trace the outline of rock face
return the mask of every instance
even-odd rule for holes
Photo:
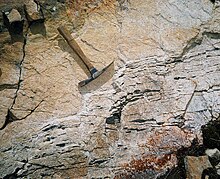
[[[209,161],[207,156],[203,156],[197,157],[187,156],[186,159],[187,178],[190,179],[201,179],[203,174],[203,171],[207,169],[212,167],[212,166]]]
[[[220,66],[219,62],[220,50],[220,2],[205,0],[184,1],[172,0],[134,0],[84,1],[78,4],[73,1],[51,1],[47,0],[31,1],[12,1],[1,1],[0,9],[8,15],[14,8],[19,13],[23,23],[14,28],[19,29],[19,33],[10,30],[6,23],[5,16],[1,17],[0,50],[0,66],[2,73],[0,77],[0,157],[0,178],[113,178],[156,178],[177,164],[177,150],[191,145],[192,141],[197,140],[202,144],[201,127],[212,120],[219,120],[220,106]],[[114,60],[114,76],[104,84],[94,83],[92,89],[78,89],[78,82],[87,78],[86,71],[82,67],[76,55],[59,35],[57,29],[60,25],[64,25],[71,31],[73,36],[94,65],[100,70]]]

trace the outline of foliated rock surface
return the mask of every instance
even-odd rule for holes
[[[0,50],[0,66],[2,73],[0,77],[0,157],[0,178],[14,177],[19,178],[120,178],[126,177],[147,178],[156,178],[177,164],[176,151],[181,148],[190,146],[193,141],[198,140],[201,144],[201,126],[212,120],[218,120],[220,111],[220,66],[219,62],[220,50],[220,9],[218,0],[214,3],[208,0],[181,1],[175,0],[161,0],[153,1],[147,0],[114,1],[87,1],[83,4],[75,4],[68,1],[36,1],[15,3],[14,1],[3,2],[0,7],[6,14],[16,8],[23,20],[23,25],[18,35],[3,23],[5,17],[1,17]],[[78,59],[58,33],[57,29],[60,25],[64,25],[71,31],[74,38],[97,69],[101,69],[114,60],[114,76],[109,80],[110,74],[104,77],[103,83],[94,82],[91,89],[82,89],[78,88],[78,82],[87,78],[86,71]]]

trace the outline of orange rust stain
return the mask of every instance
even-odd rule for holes
[[[124,168],[125,172],[117,175],[113,178],[115,179],[119,179],[123,178],[127,179],[131,178],[131,175],[135,173],[147,171],[145,170],[155,170],[159,171],[163,169],[172,159],[170,159],[176,155],[172,154],[165,154],[162,156],[158,157],[154,155],[145,156],[140,159],[132,159],[132,161],[123,165],[122,168]]]
[[[140,159],[133,159],[130,163],[124,164],[124,166],[125,170],[130,171],[137,171],[135,172],[145,171],[147,169],[161,170],[161,169],[171,158],[171,154],[165,154],[165,155],[161,157],[151,156],[144,157]]]
[[[174,165],[177,161],[176,154],[175,154],[177,150],[181,148],[183,146],[187,146],[191,145],[191,139],[189,138],[193,138],[194,134],[193,134],[189,131],[184,131],[175,126],[171,127],[167,126],[169,127],[164,126],[163,130],[159,129],[154,129],[156,130],[151,131],[151,135],[146,139],[145,143],[140,143],[141,147],[147,147],[150,152],[154,152],[152,154],[146,155],[139,159],[134,159],[134,158],[129,162],[122,165],[122,167],[125,171],[125,173],[121,173],[116,175],[115,179],[122,178],[131,178],[131,175],[132,177],[134,173],[142,172],[146,172],[144,171],[149,170],[160,171],[166,168]],[[161,154],[166,152],[171,154],[165,154],[161,156],[157,156],[157,152]]]

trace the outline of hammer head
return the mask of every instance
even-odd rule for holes
[[[94,80],[95,80],[100,77],[101,79],[102,74],[107,72],[114,67],[114,62],[113,60],[110,64],[101,70],[97,71],[96,69],[94,73],[91,73],[91,77],[90,77],[87,79],[80,82],[79,83],[79,87],[81,87],[85,86]]]

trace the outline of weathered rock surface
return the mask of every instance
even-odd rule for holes
[[[187,173],[187,179],[199,179],[203,178],[202,175],[203,175],[203,171],[207,169],[212,167],[212,166],[209,161],[208,156],[203,156],[197,157],[191,156],[187,156],[185,160],[185,162]]]
[[[41,20],[43,20],[44,19],[42,10],[41,9],[40,4],[36,3],[38,1],[33,2],[35,1],[28,1],[30,2],[26,2],[24,6],[24,7],[26,14],[27,20],[30,22]]]
[[[16,9],[12,9],[10,13],[8,14],[6,14],[6,15],[10,24],[11,23],[18,21],[22,21],[21,15],[20,14]]]
[[[206,154],[210,157],[216,159],[216,160],[220,160],[220,151],[219,150],[215,148],[216,149],[208,149],[206,150]]]
[[[181,1],[175,0],[164,0],[152,1],[148,0],[116,1],[87,1],[79,6],[78,11],[67,1],[38,1],[41,8],[37,8],[36,3],[27,6],[31,19],[46,18],[36,23],[28,23],[30,19],[25,19],[24,5],[30,2],[20,1],[20,6],[16,4],[10,5],[13,1],[2,2],[0,8],[9,11],[15,7],[24,19],[24,23],[22,33],[24,41],[12,39],[6,27],[2,25],[0,53],[0,65],[2,72],[0,79],[0,137],[0,178],[14,177],[19,178],[121,178],[125,177],[142,178],[155,178],[177,164],[176,151],[183,147],[189,147],[195,138],[202,143],[201,126],[212,120],[218,120],[220,111],[220,66],[219,62],[220,50],[220,11],[219,0],[214,3],[208,0]],[[108,81],[103,85],[94,83],[94,90],[78,89],[78,82],[87,78],[75,54],[71,52],[65,41],[58,34],[57,27],[62,24],[68,27],[85,53],[99,70],[114,60],[115,64],[115,73],[112,79]]]

